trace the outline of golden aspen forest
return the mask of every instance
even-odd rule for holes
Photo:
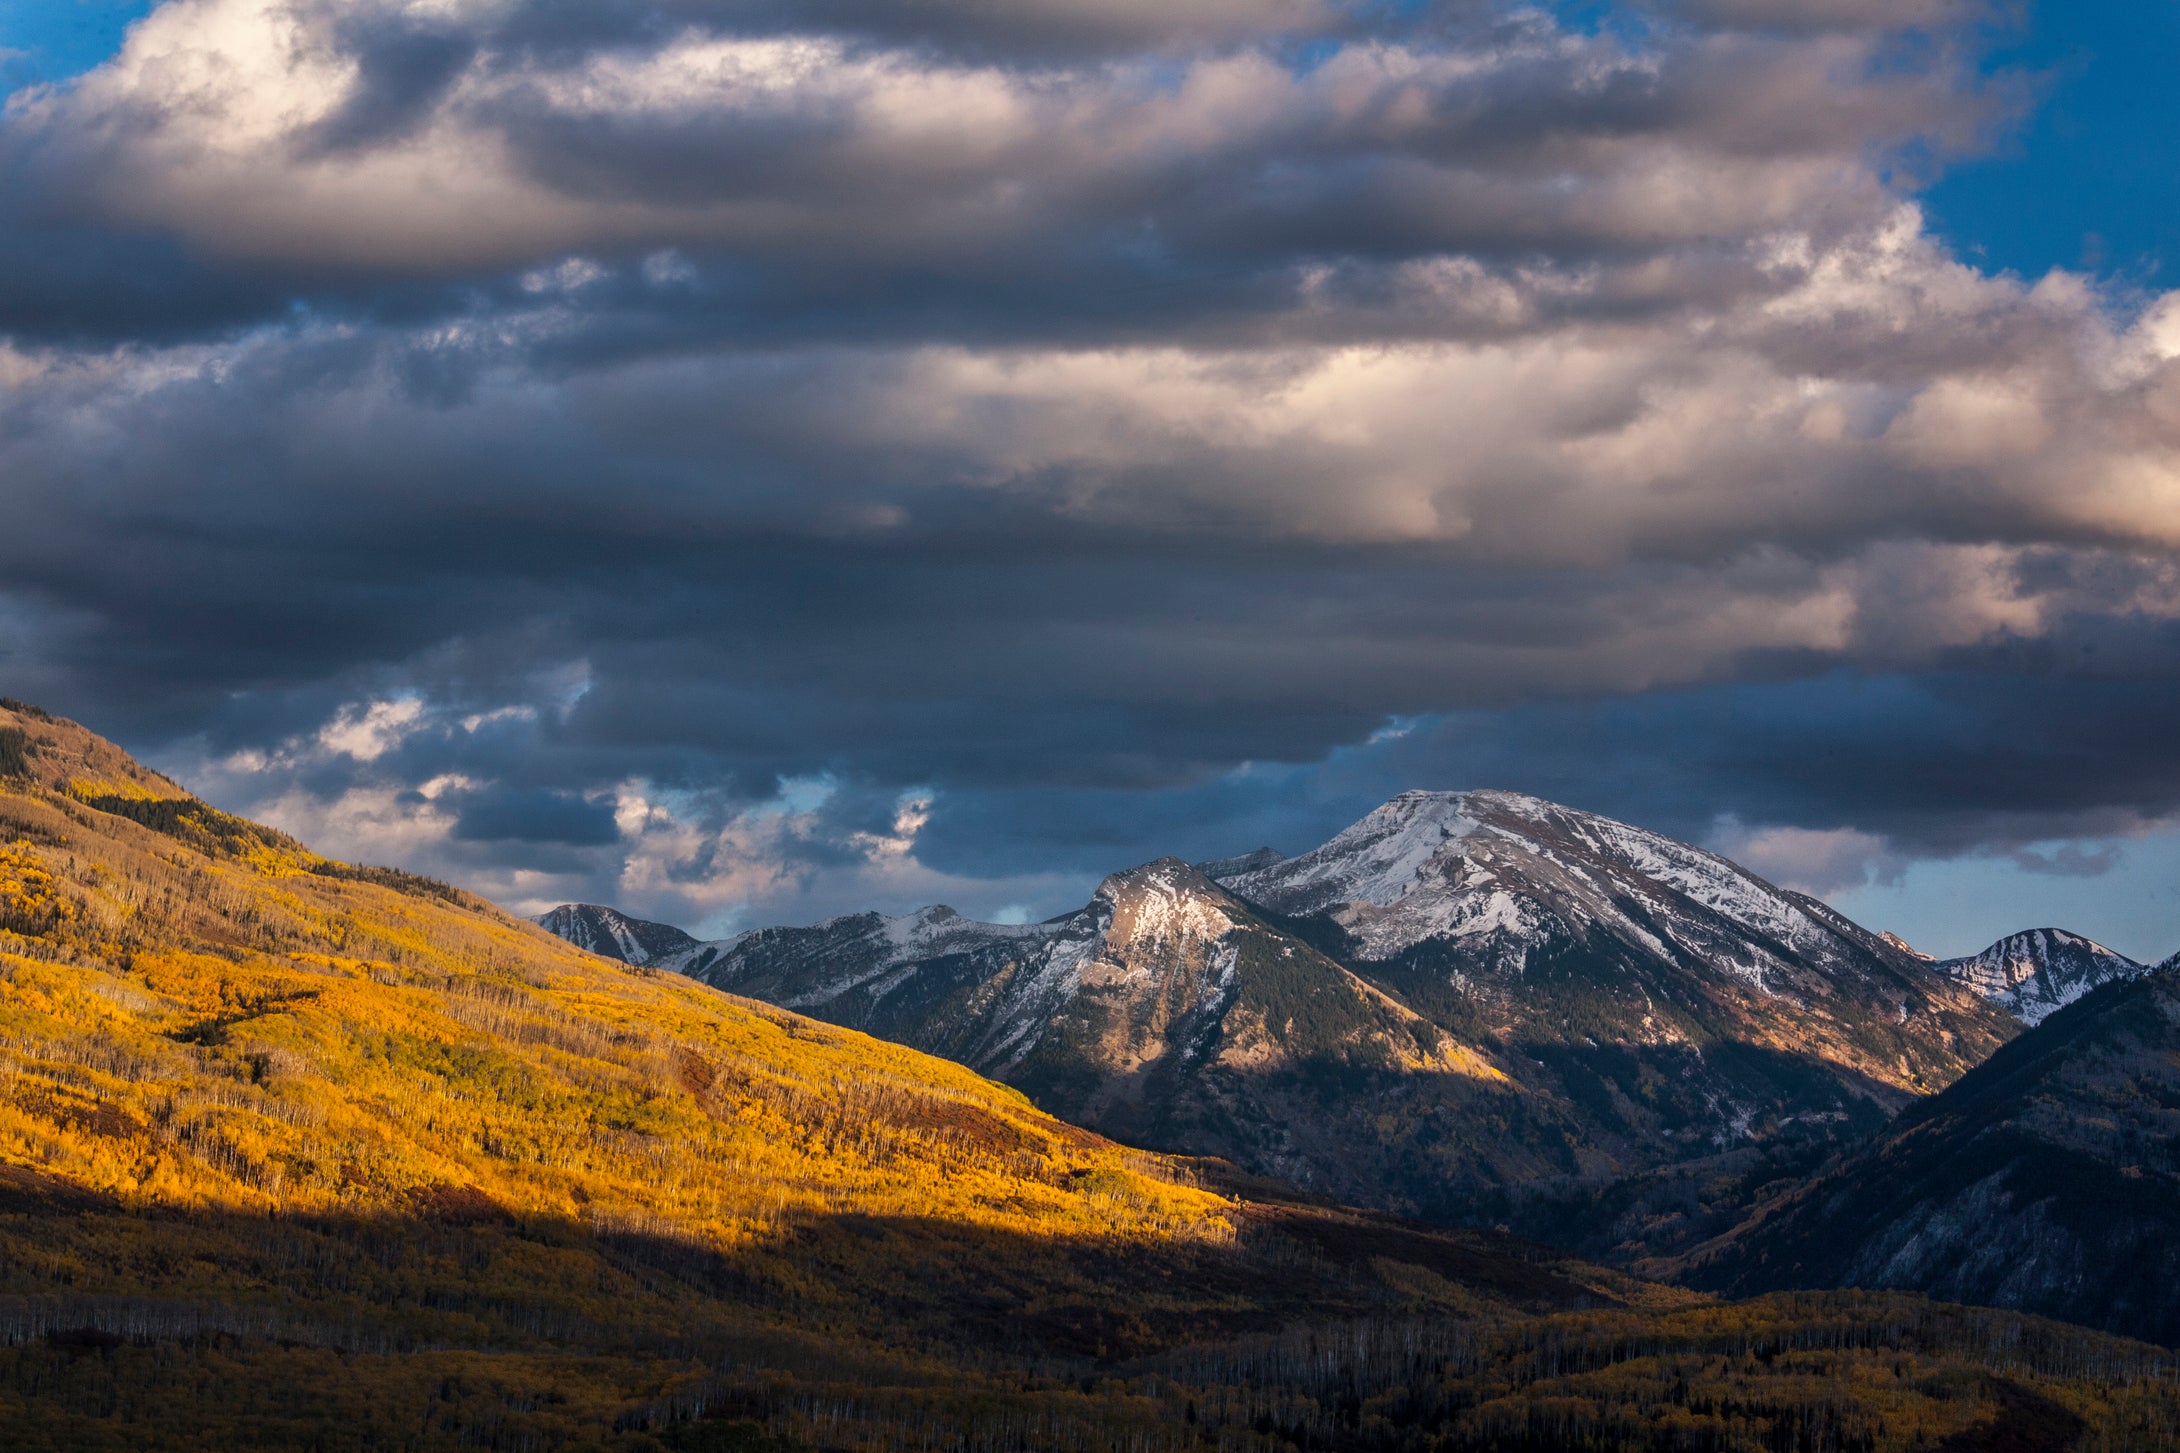
[[[0,1426],[11,1449],[1175,1450],[1761,1450],[1836,1453],[2155,1449],[2180,1442],[2180,1387],[2170,1351],[2019,1315],[1855,1292],[1789,1294],[1730,1304],[1578,1262],[1499,1234],[1450,1231],[1318,1203],[1225,1166],[1137,1152],[1061,1122],[962,1067],[660,973],[593,957],[459,890],[389,869],[351,867],[200,802],[81,727],[13,701],[0,708]]]

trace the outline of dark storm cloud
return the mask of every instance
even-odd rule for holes
[[[1088,874],[1164,852],[1220,857],[1264,845],[1301,852],[1348,824],[1362,808],[1413,787],[1525,791],[1699,841],[1716,839],[1722,818],[1822,833],[1855,829],[1902,857],[1950,857],[1984,849],[2014,852],[2031,871],[2092,874],[2111,866],[2111,852],[2072,844],[2037,853],[2030,846],[2055,839],[2120,836],[2180,815],[2180,764],[2166,745],[2180,736],[2180,634],[2168,630],[2159,659],[2140,662],[2141,674],[2084,679],[2056,670],[2022,671],[1993,660],[1920,675],[1850,675],[1661,692],[1631,699],[1536,704],[1497,712],[1461,712],[1412,721],[1303,770],[1271,763],[1143,800],[1088,788],[961,794],[922,838],[923,857],[937,867],[973,878],[1037,851]]]
[[[588,802],[569,793],[549,791],[513,791],[488,789],[462,797],[453,836],[457,841],[547,843],[582,847],[608,845],[620,840],[611,805]]]
[[[141,743],[226,805],[263,813],[334,851],[433,870],[526,906],[576,896],[712,925],[940,898],[1050,912],[1097,873],[1157,854],[1303,846],[1404,786],[1518,786],[1701,837],[1724,823],[1858,836],[1899,854],[2010,850],[2180,815],[2166,755],[2180,590],[2180,304],[1977,273],[1932,240],[1902,187],[1903,165],[1972,144],[2015,98],[1975,77],[1970,8],[1835,0],[1690,0],[1585,29],[1531,8],[1125,0],[381,6],[174,0],[104,69],[13,102],[0,138],[0,665],[12,686]],[[2098,849],[2034,849],[2051,870],[2094,869]]]

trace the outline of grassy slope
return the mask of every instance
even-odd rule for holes
[[[1943,1315],[1905,1300],[1720,1308],[1486,1236],[1455,1235],[1292,1201],[1202,1168],[1141,1155],[1041,1115],[1017,1094],[943,1061],[583,953],[441,884],[327,862],[279,835],[212,811],[76,726],[0,706],[0,1429],[15,1448],[862,1447],[1177,1448],[1387,1447],[1648,1446],[1668,1423],[1732,1448],[1824,1423],[1814,1447],[1907,1447],[2008,1417],[2106,1432],[2175,1426],[2168,1384],[2144,1375],[2144,1350],[2013,1320],[1978,1332],[2017,1363],[2024,1336],[2060,1339],[2029,1368],[1977,1353]],[[1896,1352],[1906,1325],[1928,1345]]]

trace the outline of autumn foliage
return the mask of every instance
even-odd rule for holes
[[[2154,1349],[1896,1298],[1716,1305],[1493,1237],[1443,1232],[1296,1202],[1212,1167],[1141,1154],[1067,1125],[961,1067],[675,978],[596,959],[446,884],[328,861],[278,833],[212,809],[73,724],[0,706],[0,1425],[17,1448],[1531,1448],[1928,1448],[1997,1419],[2115,1449],[2179,1428],[2170,1376]]]

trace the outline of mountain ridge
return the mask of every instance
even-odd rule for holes
[[[593,904],[563,904],[530,920],[552,934],[590,952],[639,966],[697,947],[696,937],[669,925],[637,919],[606,906]]]
[[[1933,963],[1935,971],[1971,989],[2032,1026],[2106,982],[2148,972],[2147,967],[2078,934],[2051,928],[2038,928],[2007,935],[1977,954]]]
[[[1297,1196],[1227,1165],[1141,1153],[1059,1120],[957,1064],[568,944],[457,888],[399,870],[342,863],[197,799],[72,724],[0,701],[0,1422],[13,1446],[56,1449],[467,1448],[693,1453],[964,1447],[1082,1453],[1537,1447],[1645,1448],[1663,1419],[1692,1447],[1768,1447],[1780,1428],[1812,1430],[1812,1453],[1900,1453],[2050,1421],[2119,1447],[2130,1429],[2180,1425],[2166,1353],[2074,1328],[1896,1295],[1800,1294],[1729,1307],[1490,1232],[1459,1232]],[[1220,946],[1236,946],[1234,1004],[1261,1010],[1308,991],[1337,996],[1365,1026],[1408,1035],[1408,1022],[1329,964],[1261,978],[1245,950],[1291,946],[1244,905],[1176,862],[1113,884],[1101,936],[1144,968],[1164,954],[1175,1015],[1119,1028],[1188,1045],[1197,988],[1226,982]]]
[[[1877,1140],[1848,1154],[1720,1238],[1692,1251],[1677,1269],[1695,1284],[1732,1294],[1782,1286],[1858,1286],[1914,1290],[1952,1300],[2031,1311],[2169,1344],[2180,1343],[2180,1312],[2166,1295],[2180,1267],[2180,969],[2109,980],[2054,1011],[1941,1094],[1910,1108]]]
[[[1593,1183],[1749,1143],[1830,1139],[1877,1125],[1912,1097],[1949,1080],[2015,1031],[2015,1020],[1815,900],[1774,888],[1715,855],[1630,826],[1515,793],[1403,793],[1318,849],[1289,858],[1264,850],[1196,868],[1165,859],[1108,878],[1087,908],[1040,925],[978,925],[936,907],[896,918],[853,914],[810,929],[764,929],[660,960],[661,966],[958,1059],[1016,1085],[1062,1115],[1172,1150],[1229,1156],[1254,1169],[1408,1213],[1467,1216],[1508,1187]],[[1233,1019],[1218,980],[1241,945],[1256,989],[1297,974],[1341,1028],[1318,1036],[1307,1013]],[[1150,884],[1177,933],[1138,935],[1115,898]],[[1429,1067],[1441,1055],[1484,1074]]]

